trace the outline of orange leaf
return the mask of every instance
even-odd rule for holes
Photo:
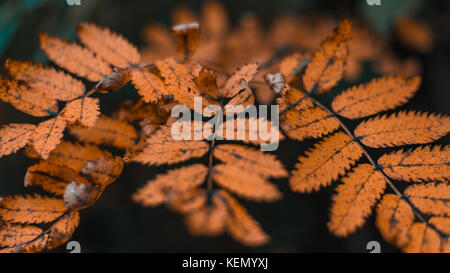
[[[247,83],[251,81],[254,77],[258,71],[259,65],[255,63],[251,63],[246,65],[239,68],[226,82],[224,87],[221,91],[222,96],[227,97],[234,97],[241,89],[241,82],[242,78]]]
[[[18,196],[20,195],[5,197],[0,203],[0,217],[5,221],[17,223],[45,223],[53,221],[64,214],[67,209],[61,199],[46,197],[35,194],[35,195]]]
[[[254,104],[255,100],[253,93],[253,92],[245,80],[241,80],[241,88],[231,99],[225,106],[225,107],[230,106],[237,106],[242,105],[244,108],[250,105]]]
[[[83,145],[78,144],[74,144],[70,142],[64,141],[54,149],[50,154],[48,159],[49,163],[67,167],[72,169],[77,172],[81,172],[87,162],[96,160],[100,158],[107,157],[113,157],[110,153],[100,149],[96,146],[91,145],[87,144]]]
[[[63,101],[68,101],[76,98],[80,96],[85,92],[85,85],[80,81],[61,71],[58,71],[49,67],[44,67],[37,63],[25,62],[10,60],[5,61],[5,68],[11,76],[18,80],[26,82],[31,88],[39,90],[45,93],[48,97]]]
[[[71,182],[67,184],[66,188],[63,195],[65,208],[66,207],[71,210],[78,210],[83,209],[92,205],[93,205],[103,192],[103,188],[101,186],[92,184],[79,183],[75,181],[71,181]]]
[[[58,105],[56,100],[46,96],[46,95],[43,91],[37,90],[32,89],[23,84],[20,84],[15,81],[11,80],[7,80],[0,77],[0,99],[5,102],[9,103],[17,109],[32,116],[41,117],[49,116],[51,114],[58,112]]]
[[[349,136],[342,132],[338,132],[333,135],[327,137],[321,142],[315,145],[314,149],[307,152],[305,156],[300,157],[295,169],[290,178],[290,185],[292,190],[300,192],[309,192],[318,190],[322,186],[328,186],[333,181],[338,179],[339,175],[343,174],[362,156],[363,152],[356,142],[352,140]]]
[[[407,102],[407,100],[411,98],[420,85],[420,78],[416,77],[406,80],[400,77],[384,77],[386,78],[375,79],[366,84],[352,87],[352,88],[346,90],[335,98],[332,103],[333,110],[338,114],[345,117],[353,119],[369,116],[380,112],[386,110],[392,109]]]
[[[134,46],[121,35],[111,31],[107,28],[103,28],[91,23],[81,23],[77,28],[77,33],[80,41],[104,60],[115,67],[126,68],[139,63],[141,61],[141,57],[136,47]]]
[[[348,20],[343,20],[339,22],[339,26],[335,29],[333,34],[322,41],[319,48],[315,51],[311,60],[307,67],[303,76],[303,83],[306,90],[311,93],[324,93],[328,91],[337,84],[338,81],[342,78],[348,55],[348,49],[347,42],[350,38],[351,24]]]
[[[54,248],[63,244],[68,241],[71,237],[73,233],[78,226],[79,222],[79,213],[76,211],[71,211],[58,220],[55,224],[54,223],[48,231],[47,230],[48,236],[48,243],[47,241],[48,248]]]
[[[185,221],[190,233],[196,236],[213,236],[221,234],[225,231],[226,226],[226,222],[228,215],[228,208],[225,203],[223,199],[218,196],[217,194],[213,194],[209,203],[205,206],[187,215]]]
[[[256,149],[245,146],[234,144],[222,144],[215,147],[214,152],[214,157],[229,165],[234,165],[257,174],[263,177],[272,177],[279,178],[287,176],[287,173],[284,167],[280,161],[276,159],[274,155],[262,152]]]
[[[430,146],[426,146],[422,147],[419,147],[414,150],[403,151],[403,150],[384,155],[378,159],[378,163],[386,174],[391,177],[398,180],[412,181],[416,182],[441,180],[450,179],[450,146],[445,146],[442,150],[440,146],[436,146],[433,148]]]
[[[270,239],[268,235],[264,232],[257,221],[256,221],[250,216],[242,205],[238,203],[238,201],[225,191],[219,191],[216,193],[226,200],[227,205],[229,209],[229,216],[226,223],[228,231],[233,238],[239,242],[245,245],[250,246],[259,246],[267,243]]]
[[[50,153],[60,142],[64,131],[66,127],[66,120],[61,116],[59,115],[55,117],[46,121],[40,123],[35,129],[31,138],[32,144],[35,150],[43,159],[47,159]]]
[[[434,41],[433,40],[433,31],[431,27],[427,24],[410,18],[400,18],[395,24],[395,31],[398,36],[400,41],[404,44],[418,51],[425,53],[429,52],[432,49]]]
[[[428,225],[424,223],[416,223],[411,227],[410,234],[410,238],[408,244],[404,247],[403,251],[410,253],[450,253],[450,218],[446,217],[434,217],[429,220],[430,224],[434,225],[437,229],[437,231]]]
[[[81,171],[81,174],[88,178],[91,183],[99,185],[103,188],[113,182],[119,177],[122,172],[123,168],[123,158],[116,156],[106,156],[96,160],[87,162]]]
[[[214,166],[212,171],[213,179],[221,186],[229,190],[238,195],[250,200],[259,201],[272,202],[281,199],[281,194],[276,187],[256,172],[255,173],[247,169],[247,170],[238,165],[228,164],[219,164]]]
[[[153,165],[172,164],[185,161],[194,158],[202,157],[209,150],[209,146],[205,141],[185,140],[177,140],[173,139],[170,133],[171,131],[170,125],[166,127],[162,128],[148,138],[145,146],[142,151],[135,152],[127,154],[126,159],[135,162],[139,162],[145,164]]]
[[[352,233],[364,224],[366,219],[372,212],[372,208],[385,190],[386,182],[381,172],[375,170],[370,164],[360,164],[350,173],[342,179],[343,184],[340,184],[336,189],[336,193],[333,197],[333,203],[330,210],[330,219],[328,223],[328,227],[333,234],[340,236],[346,236]]]
[[[0,157],[11,154],[11,153],[15,152],[23,147],[27,144],[31,137],[36,126],[31,124],[12,124],[8,125],[4,125],[0,130]]]
[[[84,126],[91,127],[95,125],[100,114],[99,107],[99,99],[95,98],[84,97],[79,99],[72,101],[66,104],[65,108],[63,110],[63,116],[67,122],[71,123],[80,122]]]
[[[156,60],[155,63],[156,66],[159,70],[169,91],[173,96],[175,100],[182,104],[184,104],[193,109],[193,100],[195,96],[201,96],[200,92],[189,69],[189,67],[183,64],[178,62],[172,58],[161,60]],[[203,99],[203,106],[209,105],[208,104],[205,98],[201,98]]]
[[[409,204],[398,196],[393,194],[385,194],[382,199],[377,208],[376,224],[380,232],[385,239],[399,247],[403,247],[408,242],[409,230],[414,220],[414,214]]]
[[[219,98],[219,93],[217,85],[216,76],[213,71],[202,68],[199,72],[197,77],[196,75],[195,80],[195,82],[197,85],[200,92],[205,96],[209,96],[211,99],[216,100]]]
[[[42,161],[30,167],[29,167],[25,176],[24,182],[26,187],[33,186],[38,186],[42,187],[46,191],[52,193],[56,195],[63,195],[63,194],[68,183],[73,180],[78,182],[87,183],[89,182],[85,177],[81,176],[74,170],[68,167],[63,166],[50,163],[49,161]]]
[[[315,106],[315,107],[306,108],[300,111],[293,109],[286,111],[281,117],[281,125],[283,130],[290,138],[301,141],[307,138],[318,138],[328,134],[338,129],[340,126],[338,119],[319,107]]]
[[[162,79],[156,75],[151,71],[147,68],[137,68],[131,70],[132,83],[138,91],[138,92],[142,97],[145,102],[150,102],[155,103],[168,97],[172,95]]]
[[[430,214],[437,216],[450,216],[450,185],[443,183],[429,183],[427,184],[419,184],[410,186],[406,189],[404,193],[411,201],[417,209],[423,213]]]
[[[412,111],[408,112],[401,112],[387,116],[378,116],[363,122],[357,126],[354,132],[355,136],[359,138],[364,145],[371,147],[389,147],[410,144],[424,144],[434,141],[447,134],[450,130],[450,117],[445,115],[440,115],[424,113],[418,113]]]
[[[84,77],[93,82],[99,81],[112,72],[111,67],[99,57],[95,55],[91,51],[76,44],[61,40],[58,38],[49,36],[46,34],[40,34],[39,36],[41,47],[50,59],[58,65],[79,76]]]
[[[70,127],[70,133],[75,136],[81,141],[95,144],[100,145],[107,145],[115,147],[121,149],[127,149],[133,147],[137,142],[139,138],[137,130],[130,124],[124,121],[112,119],[106,116],[101,116],[93,127],[89,128],[77,127]]]
[[[198,23],[194,22],[192,23],[188,23],[176,25],[172,27],[172,31],[177,39],[177,50],[179,54],[184,56],[185,60],[189,58],[194,54],[198,47],[200,40],[200,27]]]
[[[166,174],[159,174],[154,180],[150,181],[143,187],[138,190],[133,196],[133,200],[142,204],[145,206],[155,206],[167,202],[172,194],[186,192],[190,189],[194,188],[204,182],[208,170],[203,164],[196,164],[168,171]]]

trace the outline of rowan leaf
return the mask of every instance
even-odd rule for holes
[[[336,187],[336,193],[333,197],[333,203],[330,209],[330,219],[327,225],[331,232],[336,235],[345,237],[354,232],[365,223],[366,218],[371,215],[373,206],[380,198],[386,187],[386,182],[381,172],[375,169],[372,165],[366,164],[360,164],[350,173],[341,179],[343,183]]]
[[[270,121],[263,117],[257,118],[253,117],[249,118],[243,118],[238,115],[238,117],[233,119],[228,119],[217,126],[216,131],[217,139],[221,138],[232,141],[236,140],[256,145],[266,144],[274,140],[278,135],[278,142],[284,139],[283,135],[280,134],[278,126]]]
[[[168,97],[172,95],[167,86],[165,85],[163,80],[147,68],[137,68],[131,70],[132,82],[145,102],[150,102],[155,103]]]
[[[138,142],[139,138],[137,130],[130,124],[124,121],[113,119],[106,116],[101,116],[93,127],[87,128],[74,126],[69,129],[71,134],[81,141],[94,144],[101,145],[106,145],[115,147],[121,149],[128,149],[134,146]]]
[[[268,74],[264,75],[264,79],[273,93],[277,94],[282,92],[285,88],[286,86],[285,81],[285,77],[280,73],[277,73],[273,74]]]
[[[165,110],[165,105],[146,103],[141,99],[134,103],[130,101],[125,101],[121,106],[119,110],[115,113],[113,117],[121,120],[129,122],[140,121],[146,120],[158,125],[162,125],[166,123],[170,113],[166,108]]]
[[[5,252],[22,252],[23,246],[31,242],[41,236],[42,236],[44,231],[40,228],[32,225],[27,225],[7,223],[3,225],[0,229],[0,247],[9,247],[9,249],[0,249],[1,253],[5,250]]]
[[[258,71],[259,67],[260,66],[256,63],[251,63],[241,67],[230,77],[228,79],[225,84],[225,85],[221,91],[220,91],[222,96],[227,98],[234,97],[241,89],[241,81],[243,80],[248,83],[254,78]]]
[[[372,118],[359,124],[354,131],[355,136],[359,138],[364,145],[371,147],[390,147],[408,144],[424,144],[434,141],[447,134],[450,130],[450,117],[445,115],[440,115],[410,111],[411,112],[400,112],[389,116],[385,115]]]
[[[44,190],[59,196],[63,196],[67,184],[73,180],[79,182],[86,183],[90,183],[85,177],[81,175],[70,167],[53,164],[47,160],[46,161],[42,161],[28,168],[24,180],[25,187],[36,186],[40,186]]]
[[[91,81],[96,82],[101,80],[112,72],[111,67],[99,57],[93,54],[93,52],[74,43],[70,43],[48,35],[46,34],[40,34],[39,36],[41,48],[42,48],[50,59],[59,66],[81,77],[86,78]]]
[[[409,230],[414,220],[414,214],[409,204],[404,200],[398,196],[393,194],[385,194],[382,199],[377,208],[376,224],[380,232],[385,239],[391,243],[401,247],[408,243],[409,237]]]
[[[426,181],[434,181],[450,179],[450,147],[446,146],[442,149],[441,146],[430,147],[432,146],[423,146],[415,149],[406,151],[402,150],[384,155],[378,159],[378,164],[388,176],[398,180],[419,182]]]
[[[209,151],[209,146],[206,142],[198,140],[177,140],[172,137],[171,132],[171,126],[167,126],[160,129],[146,140],[145,146],[142,150],[135,152],[128,152],[125,159],[128,161],[139,162],[143,164],[153,165],[172,164],[182,162],[194,158],[202,157],[205,153]]]
[[[82,82],[63,72],[55,70],[54,68],[44,67],[37,63],[26,62],[10,60],[8,59],[5,63],[5,68],[11,76],[18,80],[26,82],[31,88],[44,92],[48,97],[63,101],[68,101],[76,98],[82,95],[85,91],[85,87]]]
[[[450,216],[450,186],[445,183],[428,183],[426,184],[417,184],[410,186],[405,190],[404,195],[413,203],[415,207],[423,213],[430,214],[437,216]]]
[[[300,111],[308,108],[315,107],[315,106],[311,99],[307,97],[305,93],[301,91],[291,87],[287,87],[284,91],[282,91],[280,95],[277,99],[277,104],[279,105],[280,109],[280,113],[283,113],[292,109],[293,110]]]
[[[66,121],[70,123],[74,123],[78,122],[82,125],[88,127],[93,127],[96,123],[100,114],[99,107],[99,99],[87,97],[83,97],[72,101],[66,104],[65,108],[63,110],[62,114]]]
[[[173,96],[176,101],[189,107],[193,110],[194,104],[194,97],[201,97],[201,94],[187,66],[182,64],[178,62],[172,58],[161,60],[156,60],[155,63],[156,66],[159,70],[161,75],[164,79],[164,83],[166,84],[169,91]],[[205,106],[209,104],[206,99],[202,97],[203,102],[201,104]]]
[[[61,199],[46,197],[35,194],[33,195],[18,196],[20,195],[5,197],[0,203],[0,215],[1,219],[8,222],[21,223],[46,223],[51,222],[64,214],[67,209]]]
[[[185,221],[186,224],[190,233],[196,236],[214,236],[222,234],[225,231],[227,218],[229,215],[227,206],[223,199],[218,196],[217,194],[213,194],[209,204],[199,209],[194,211],[186,216]]]
[[[84,177],[88,178],[91,183],[101,186],[103,188],[115,181],[120,175],[123,169],[123,158],[116,156],[106,156],[101,158],[100,158],[86,163],[81,171],[81,173]]]
[[[227,164],[238,166],[243,169],[257,174],[263,177],[270,177],[279,178],[287,176],[287,172],[281,162],[273,155],[266,153],[264,153],[256,149],[241,145],[233,144],[222,144],[215,147],[213,155],[216,158]]]
[[[253,173],[251,170],[245,169],[240,166],[229,163],[224,164],[219,164],[214,166],[212,170],[213,179],[221,186],[232,192],[249,200],[271,202],[279,200],[281,198],[281,194],[275,186],[268,181],[267,181],[265,177],[259,175],[258,172]]]
[[[0,157],[13,153],[25,146],[29,141],[31,137],[36,126],[32,124],[11,124],[9,125],[5,125],[1,127],[0,132]]]
[[[291,83],[298,79],[298,74],[306,67],[307,63],[307,62],[304,57],[299,54],[294,54],[284,58],[280,63],[279,66],[279,71],[286,77],[286,81],[287,83]]]
[[[411,98],[419,87],[421,81],[419,77],[404,79],[400,77],[383,77],[385,78],[374,79],[368,83],[350,88],[346,90],[335,98],[332,103],[332,107],[335,112],[340,115],[352,119],[366,117],[380,112],[386,110],[392,109],[407,102],[407,100]]]
[[[197,85],[200,92],[203,96],[205,96],[209,97],[213,100],[217,100],[219,97],[219,92],[217,84],[216,76],[213,71],[202,68],[197,75],[194,80]]]
[[[174,195],[172,190],[170,198],[167,201],[170,208],[178,213],[187,214],[202,208],[207,204],[208,200],[208,195],[206,190],[202,188],[198,187],[188,188],[186,191],[177,192]],[[155,198],[153,202],[157,201],[158,202],[163,202],[166,200],[159,201]],[[157,194],[153,197],[159,197]],[[152,206],[152,202],[148,205]]]
[[[192,165],[171,170],[164,174],[157,175],[155,179],[147,182],[145,186],[139,189],[133,196],[133,200],[145,206],[155,206],[169,201],[169,197],[177,193],[182,193],[194,188],[204,182],[208,170],[203,164],[194,164]]]
[[[429,220],[429,223],[435,226],[438,229],[436,230],[432,228],[428,225],[424,223],[417,223],[413,224],[410,230],[410,238],[408,243],[403,249],[404,252],[411,253],[450,253],[450,218],[446,217],[434,217]]]
[[[339,176],[344,174],[358,159],[362,156],[363,152],[356,142],[352,140],[349,136],[342,132],[337,132],[315,145],[313,149],[307,152],[305,156],[300,156],[290,179],[290,185],[292,190],[299,192],[309,192],[318,190],[321,186],[328,186],[331,182],[336,180]]]
[[[64,131],[66,127],[66,121],[61,115],[57,115],[57,116],[53,118],[46,121],[41,122],[35,129],[31,137],[31,141],[34,149],[43,159],[47,159],[50,153],[60,142]]]
[[[316,93],[320,94],[328,91],[337,84],[338,81],[342,78],[348,55],[348,49],[347,42],[351,36],[351,23],[347,20],[342,20],[331,36],[329,36],[321,42],[320,46],[314,53],[311,60],[308,65],[303,76],[303,83],[306,90],[311,93]]]
[[[107,28],[103,28],[91,23],[80,23],[77,28],[77,33],[81,42],[108,63],[119,68],[127,68],[137,64],[141,61],[141,57],[136,47],[133,45],[121,35],[114,32]]]
[[[48,234],[48,240],[47,242],[48,248],[54,248],[63,244],[69,240],[79,224],[79,213],[76,211],[71,211],[67,213],[54,224],[51,227],[47,232]]]
[[[226,223],[227,229],[230,235],[237,241],[245,245],[250,246],[259,246],[267,243],[270,239],[268,235],[264,232],[257,221],[256,221],[250,216],[242,205],[238,203],[238,201],[225,191],[218,191],[217,194],[224,198],[228,207],[229,211],[229,216]]]
[[[71,210],[78,210],[83,209],[92,205],[93,205],[103,192],[103,188],[102,186],[89,183],[88,184],[84,183],[79,183],[75,181],[71,181],[71,182],[67,184],[66,188],[63,195],[64,202],[64,206]]]
[[[57,100],[46,96],[45,92],[38,90],[32,89],[25,85],[26,84],[21,84],[13,80],[4,79],[0,77],[0,99],[7,103],[9,103],[14,107],[19,110],[30,115],[38,117],[45,117],[58,112],[58,107]]]
[[[284,132],[292,139],[301,141],[307,138],[318,138],[333,132],[339,128],[340,126],[339,120],[334,116],[319,107],[318,106],[306,108],[300,111],[293,109],[289,110],[282,114],[281,119],[281,126]]]
[[[109,157],[113,156],[108,152],[100,149],[96,146],[88,144],[83,145],[71,143],[71,142],[64,141],[54,149],[50,154],[48,159],[49,163],[62,166],[69,167],[77,172],[81,172],[87,162],[96,160],[100,158]]]
[[[199,23],[193,22],[191,23],[179,24],[172,27],[172,31],[176,37],[177,43],[177,52],[181,55],[186,59],[192,57],[196,51],[199,45],[200,41],[200,28]]]

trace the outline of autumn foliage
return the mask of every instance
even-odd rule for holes
[[[153,23],[145,28],[144,36],[150,44],[140,51],[125,38],[109,29],[90,23],[82,23],[77,28],[79,44],[45,34],[39,34],[40,46],[52,62],[68,72],[25,61],[7,60],[4,65],[8,75],[0,77],[0,99],[26,114],[43,119],[36,124],[16,123],[4,125],[0,130],[0,156],[6,156],[24,148],[24,154],[37,162],[26,171],[24,186],[32,189],[32,193],[2,197],[0,203],[0,252],[37,252],[57,247],[69,240],[79,223],[79,211],[93,205],[107,187],[121,175],[124,165],[136,163],[151,166],[164,166],[165,172],[156,174],[133,194],[132,201],[147,207],[163,205],[182,215],[189,232],[197,236],[215,236],[226,233],[245,246],[258,246],[269,243],[270,237],[239,201],[278,202],[284,196],[277,186],[277,179],[287,178],[292,191],[303,193],[317,191],[338,181],[333,197],[327,226],[333,235],[347,237],[362,226],[376,207],[376,225],[384,239],[407,252],[450,252],[450,185],[450,147],[430,144],[449,133],[450,116],[409,110],[386,113],[408,102],[420,87],[421,80],[414,65],[407,66],[390,55],[381,53],[385,47],[375,41],[369,30],[344,19],[333,29],[334,23],[324,19],[313,27],[309,21],[291,17],[280,18],[266,34],[252,17],[235,29],[230,29],[222,6],[212,1],[204,6],[201,18],[188,11],[175,11],[174,25],[170,30]],[[315,146],[300,157],[290,174],[275,154],[261,151],[259,147],[268,141],[261,138],[251,139],[250,117],[238,117],[246,127],[244,139],[219,137],[218,133],[229,121],[224,121],[203,138],[175,139],[172,130],[175,119],[169,113],[176,104],[184,104],[194,112],[194,97],[200,98],[203,106],[218,105],[220,111],[228,106],[269,104],[274,100],[279,107],[280,139],[294,140],[319,139]],[[376,60],[376,69],[387,75],[346,89],[333,98],[329,106],[321,102],[321,95],[333,90],[343,78],[351,80],[359,77],[363,61]],[[102,94],[119,90],[130,83],[141,97],[136,101],[126,101],[110,116],[103,114],[100,105]],[[291,42],[298,51],[291,54],[275,54],[282,41]],[[411,45],[425,51],[433,44],[425,34],[421,41],[413,41]],[[195,136],[207,122],[189,121],[191,136]],[[405,33],[412,22],[399,22],[398,31]],[[372,148],[381,150],[383,154],[377,159],[372,156]],[[354,119],[359,124],[352,130],[345,123]],[[404,146],[408,147],[384,152],[383,148]],[[279,130],[268,120],[269,129]],[[236,136],[237,130],[224,134]],[[292,37],[309,37],[299,41]],[[267,47],[259,46],[267,39]]]

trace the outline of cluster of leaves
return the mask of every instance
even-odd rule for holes
[[[92,205],[108,185],[121,174],[124,163],[136,162],[154,166],[166,165],[169,169],[166,173],[157,175],[133,195],[133,200],[145,206],[167,205],[171,209],[184,215],[188,230],[195,235],[213,236],[227,232],[236,240],[246,245],[256,246],[268,243],[269,237],[232,194],[248,200],[270,202],[281,200],[281,193],[270,180],[289,175],[282,164],[276,157],[253,148],[266,142],[263,138],[251,139],[250,135],[258,135],[248,124],[254,120],[240,116],[230,122],[246,124],[245,136],[240,142],[228,141],[239,139],[236,125],[231,133],[225,131],[228,122],[183,122],[179,128],[190,127],[190,139],[176,140],[173,136],[174,119],[168,116],[175,102],[188,106],[196,116],[205,113],[204,118],[218,117],[230,106],[252,106],[257,98],[253,84],[264,80],[270,93],[276,95],[280,110],[281,129],[287,137],[299,141],[309,138],[324,138],[311,151],[301,157],[290,178],[291,189],[298,192],[311,192],[342,178],[333,201],[328,226],[331,232],[339,236],[347,236],[363,225],[378,200],[377,223],[379,230],[387,240],[407,251],[449,252],[450,226],[448,206],[450,191],[448,184],[450,149],[446,146],[420,146],[413,150],[401,150],[383,155],[375,162],[365,147],[378,148],[429,143],[449,133],[450,120],[447,116],[410,111],[376,116],[362,122],[351,132],[342,119],[361,119],[398,107],[412,97],[421,83],[418,77],[383,77],[344,91],[333,100],[330,109],[318,101],[317,96],[330,91],[346,75],[351,78],[359,73],[363,61],[380,56],[381,48],[363,28],[351,33],[351,23],[345,20],[316,48],[313,37],[322,37],[327,23],[312,28],[309,22],[290,17],[277,23],[273,30],[264,35],[254,18],[247,18],[241,28],[229,33],[225,11],[218,3],[210,3],[205,6],[201,21],[205,27],[202,32],[192,13],[186,10],[177,10],[173,29],[174,41],[164,28],[153,25],[145,31],[152,42],[151,63],[143,63],[144,56],[125,38],[107,29],[84,22],[78,28],[78,36],[83,46],[44,34],[40,35],[41,47],[55,64],[78,76],[96,84],[88,92],[82,82],[63,72],[32,63],[8,60],[4,65],[11,78],[0,79],[0,99],[33,116],[51,118],[38,124],[10,124],[0,128],[0,156],[7,155],[24,147],[26,156],[41,158],[40,162],[28,168],[25,187],[40,187],[42,192],[30,195],[5,197],[0,201],[1,235],[0,246],[4,252],[33,252],[54,247],[68,240],[78,224],[78,210]],[[93,93],[119,90],[130,80],[142,98],[137,102],[125,102],[112,117],[100,115],[99,99],[90,97]],[[267,73],[279,59],[273,51],[286,41],[302,49],[314,50],[310,58],[303,52],[284,58],[279,65],[279,73]],[[402,180],[415,182],[402,193],[392,180]],[[84,144],[61,141],[66,126],[72,136]],[[203,106],[218,105],[213,109],[194,109],[194,97],[200,97]],[[98,146],[111,146],[122,153],[123,157],[113,155]],[[269,121],[259,118],[257,122],[275,130]],[[67,102],[62,110],[58,111],[58,101]],[[395,194],[385,193],[386,183]],[[356,163],[364,156],[368,162]],[[306,35],[311,39],[294,39]],[[254,58],[260,58],[262,65],[256,63]],[[352,56],[352,48],[358,48]]]
[[[348,236],[362,226],[379,200],[376,222],[378,228],[385,239],[408,252],[448,252],[450,248],[450,212],[448,204],[450,196],[450,150],[448,146],[420,146],[414,149],[402,150],[384,154],[375,161],[366,148],[381,148],[430,143],[446,135],[450,130],[450,116],[410,111],[399,112],[389,115],[378,115],[359,123],[352,133],[344,123],[344,118],[354,120],[369,117],[397,107],[407,102],[413,95],[420,85],[420,78],[384,77],[345,90],[333,99],[330,109],[318,101],[316,96],[331,90],[343,76],[348,52],[347,40],[351,37],[351,24],[347,21],[342,21],[332,34],[323,41],[313,55],[305,68],[305,61],[292,66],[290,58],[281,63],[280,69],[287,77],[290,84],[280,95],[278,102],[281,108],[280,117],[281,127],[288,137],[300,141],[309,138],[323,138],[306,155],[299,157],[298,162],[290,177],[290,186],[293,191],[304,193],[315,191],[327,186],[341,177],[342,184],[337,186],[330,212],[328,227],[331,232],[338,236]],[[413,182],[403,193],[397,189],[393,180]],[[386,184],[393,190],[394,194],[385,192]],[[364,156],[368,163],[357,163]]]

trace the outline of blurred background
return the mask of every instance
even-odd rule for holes
[[[421,75],[423,80],[417,95],[407,104],[401,108],[450,114],[450,1],[444,0],[427,1],[423,0],[380,0],[381,5],[368,5],[379,1],[353,0],[338,1],[288,0],[269,1],[255,0],[231,0],[222,2],[228,21],[225,56],[233,56],[234,63],[223,57],[211,65],[223,66],[226,71],[255,58],[264,63],[270,60],[277,60],[277,54],[285,55],[297,52],[307,55],[334,27],[338,19],[351,18],[357,33],[354,43],[350,45],[351,64],[345,78],[333,92],[320,98],[327,103],[338,92],[347,87],[384,74]],[[398,252],[382,239],[374,224],[374,216],[370,217],[364,227],[347,238],[336,238],[327,231],[328,211],[335,186],[309,195],[291,193],[285,180],[276,181],[285,196],[281,201],[269,204],[241,201],[251,214],[271,237],[271,243],[257,248],[244,247],[226,235],[210,238],[190,236],[183,223],[183,218],[164,207],[144,208],[132,202],[130,197],[135,190],[164,169],[128,164],[121,177],[109,187],[94,206],[81,212],[80,224],[72,239],[80,242],[82,252],[333,252],[368,252],[365,247],[369,241],[380,241],[382,252]],[[167,29],[175,22],[191,16],[202,18],[206,1],[146,0],[123,1],[115,0],[80,0],[80,5],[74,0],[1,0],[0,5],[0,64],[7,59],[26,60],[52,65],[39,47],[38,33],[42,32],[76,41],[76,26],[81,22],[89,21],[107,27],[123,35],[139,48],[147,62],[167,53],[148,33],[156,25]],[[35,162],[19,153],[0,158],[0,195],[24,193],[23,180],[27,167]],[[102,113],[111,114],[125,100],[136,100],[139,96],[129,83],[121,91],[101,96]],[[314,141],[297,142],[284,141],[276,153],[290,171],[293,167],[297,157],[310,147]],[[36,123],[41,120],[24,114],[0,101],[0,124],[31,122]],[[63,245],[53,251],[62,252],[66,251]],[[448,136],[438,143],[448,143]],[[94,84],[86,82],[88,89]]]

